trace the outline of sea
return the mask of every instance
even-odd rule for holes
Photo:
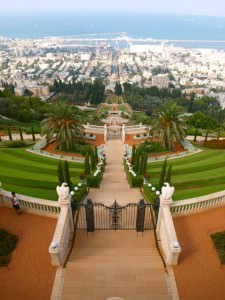
[[[225,50],[225,16],[219,16],[176,14],[145,13],[127,12],[35,12],[24,13],[0,13],[0,36],[12,38],[41,38],[53,36],[80,37],[94,37],[103,38],[101,37],[114,38],[117,36],[127,36],[134,39],[151,39],[161,41],[169,41],[175,46],[180,46],[188,48],[209,48],[221,50]]]

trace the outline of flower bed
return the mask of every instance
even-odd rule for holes
[[[17,240],[17,236],[10,233],[3,229],[0,229],[0,266],[7,266],[10,260],[11,254],[15,248],[16,246]]]

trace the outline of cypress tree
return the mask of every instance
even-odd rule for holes
[[[9,140],[12,141],[13,140],[12,137],[11,130],[8,126],[8,132]]]
[[[136,148],[135,143],[132,147],[132,153],[131,164],[134,165],[135,161],[136,152]]]
[[[165,178],[167,166],[167,159],[165,159],[162,167],[160,176],[158,188],[160,192],[165,181]]]
[[[134,165],[133,168],[136,173],[139,169],[140,159],[140,155],[138,151],[137,150],[135,157]]]
[[[93,172],[96,168],[96,159],[95,154],[93,148],[90,153],[91,165],[91,169]]]
[[[60,159],[58,162],[58,171],[57,169],[58,173],[58,180],[60,186],[65,180],[64,179],[64,174],[63,169],[62,162]]]
[[[21,141],[25,140],[23,139],[23,135],[21,127],[19,127],[19,132]]]
[[[142,174],[145,174],[147,169],[148,155],[147,153],[144,154],[143,163],[142,170]]]
[[[171,180],[172,170],[172,164],[170,164],[167,170],[166,177],[165,178],[165,182],[169,183],[170,184],[171,184]]]
[[[88,176],[90,173],[90,166],[89,157],[88,154],[85,158],[85,172]]]
[[[140,176],[142,173],[143,167],[144,155],[143,153],[140,157],[139,155],[139,163],[137,172]]]
[[[68,161],[65,161],[64,164],[64,177],[65,181],[69,187],[70,189],[71,191],[72,189],[72,184],[70,176],[69,165]]]
[[[95,157],[96,164],[98,164],[98,149],[96,145],[94,149]]]

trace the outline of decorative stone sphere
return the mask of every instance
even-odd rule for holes
[[[148,183],[148,187],[151,188],[152,184],[150,183]]]
[[[70,194],[72,196],[75,194],[74,191],[71,191]]]
[[[82,185],[82,183],[78,183],[78,186],[81,187]]]
[[[156,191],[156,195],[159,196],[160,194],[160,192],[158,191]]]
[[[77,191],[78,191],[78,187],[74,187],[74,190]]]
[[[152,187],[152,191],[155,191],[157,189],[154,187]]]

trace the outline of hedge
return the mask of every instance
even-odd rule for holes
[[[92,175],[87,176],[87,183],[88,187],[99,188],[100,186],[101,181],[103,176],[102,173],[98,173],[96,176]]]
[[[130,187],[134,188],[138,187],[142,187],[143,183],[143,176],[141,175],[134,176],[129,172],[128,167],[126,163],[124,163],[124,169],[126,173],[127,179],[129,183]]]

